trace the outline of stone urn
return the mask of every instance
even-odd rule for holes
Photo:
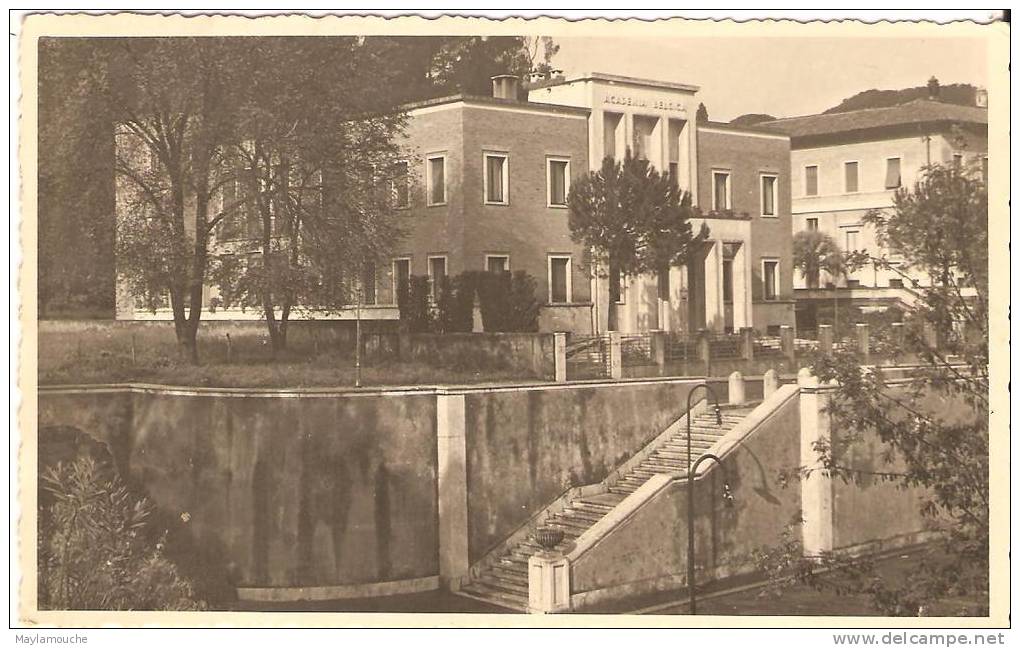
[[[554,527],[544,526],[537,529],[533,535],[536,543],[546,551],[550,552],[565,539],[563,530]]]

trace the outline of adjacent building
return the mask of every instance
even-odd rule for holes
[[[930,164],[957,164],[987,175],[987,96],[979,90],[975,105],[969,106],[939,102],[935,85],[931,96],[890,107],[781,119],[760,124],[761,128],[789,136],[791,145],[793,233],[803,230],[819,230],[831,236],[843,251],[864,250],[871,256],[898,262],[895,251],[881,248],[873,228],[865,225],[861,218],[870,210],[891,208],[896,190],[912,186],[921,176],[923,167]],[[909,293],[904,289],[904,278],[900,273],[869,265],[843,277],[806,277],[798,271],[794,284],[800,306],[831,303],[834,288],[840,297],[862,306],[885,306],[909,302]],[[908,283],[918,281],[921,286],[930,285],[929,278],[913,272],[907,274]]]

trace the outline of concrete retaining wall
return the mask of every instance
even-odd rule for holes
[[[570,487],[599,482],[683,414],[687,395],[698,380],[669,379],[628,383],[569,384],[556,387],[468,392],[465,397],[469,547],[470,562],[474,562]]]
[[[285,395],[244,391],[138,389],[111,392],[40,390],[39,426],[58,425],[75,427],[108,444],[122,474],[143,487],[162,510],[176,517],[186,513],[197,547],[221,558],[236,586],[251,587],[296,587],[396,581],[437,574],[437,529],[435,396],[410,393],[362,396],[308,392]]]
[[[449,571],[457,577],[475,559],[574,484],[598,481],[678,417],[694,380],[662,379],[642,382],[527,385],[497,388],[417,389],[382,391],[211,389],[132,385],[45,387],[39,390],[39,427],[72,427],[108,445],[121,474],[148,494],[162,511],[176,520],[186,513],[189,544],[202,553],[194,558],[226,571],[231,583],[255,598],[303,598],[382,595],[404,587],[435,588],[444,572],[440,561],[458,557],[464,563]],[[464,460],[451,447],[449,413],[437,419],[439,399],[463,399],[462,432]]]

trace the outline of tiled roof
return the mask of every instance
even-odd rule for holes
[[[794,138],[817,136],[921,123],[954,122],[988,125],[987,109],[940,102],[927,99],[917,99],[900,105],[889,107],[865,109],[840,113],[822,114],[788,118],[759,123],[757,127],[787,134]]]

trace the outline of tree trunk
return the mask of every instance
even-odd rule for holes
[[[608,313],[607,330],[612,331],[618,330],[618,302],[620,298],[621,279],[619,269],[610,263],[608,275],[609,281],[609,294]]]

